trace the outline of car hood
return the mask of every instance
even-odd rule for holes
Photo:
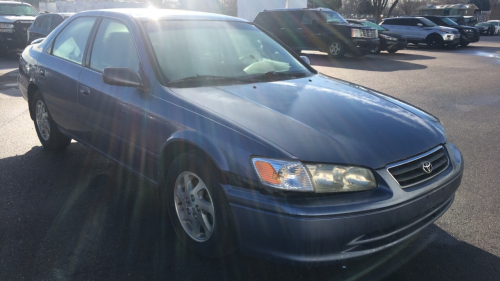
[[[446,141],[444,130],[435,118],[415,108],[402,103],[398,104],[391,102],[391,98],[377,93],[350,86],[346,83],[320,75],[307,78],[252,84],[195,88],[176,88],[172,90],[186,99],[231,122],[237,127],[241,127],[256,134],[279,146],[302,161],[356,165],[379,168],[391,163],[426,151]]]
[[[28,21],[32,22],[34,21],[36,17],[30,16],[19,16],[11,15],[8,15],[4,16],[0,16],[0,22],[5,23],[13,23],[20,20],[23,21]]]

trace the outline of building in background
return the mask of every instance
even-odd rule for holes
[[[437,5],[430,4],[426,5],[423,5],[415,9],[421,14],[419,15],[439,15],[450,16],[454,15],[469,16],[474,16],[476,11],[479,10],[477,6],[473,4],[457,4]]]

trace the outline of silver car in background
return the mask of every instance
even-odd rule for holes
[[[431,47],[456,46],[460,43],[460,34],[458,30],[454,28],[439,26],[427,19],[422,17],[400,17],[396,18],[388,18],[383,20],[380,24],[383,27],[390,30],[390,31],[407,37],[408,42],[415,44],[424,43]]]

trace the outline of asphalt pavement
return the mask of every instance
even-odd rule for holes
[[[465,159],[465,172],[453,206],[436,222],[410,241],[365,259],[326,267],[310,268],[292,267],[244,256],[237,252],[223,259],[204,259],[186,250],[177,243],[171,226],[164,234],[160,233],[159,207],[155,189],[121,167],[75,141],[65,151],[49,152],[41,147],[25,102],[16,86],[18,54],[0,58],[0,280],[289,280],[500,280],[500,36],[482,37],[480,41],[465,48],[436,50],[413,46],[394,54],[382,53],[361,58],[349,57],[339,60],[329,60],[326,54],[315,52],[307,53],[313,66],[323,73],[383,92],[422,108],[441,119],[447,131],[448,139],[459,147]]]

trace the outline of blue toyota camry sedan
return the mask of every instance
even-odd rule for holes
[[[242,253],[276,261],[309,266],[321,265],[364,256],[388,248],[413,236],[440,217],[450,206],[461,181],[464,165],[460,152],[447,138],[443,125],[436,117],[397,99],[363,87],[322,75],[310,66],[306,57],[300,57],[266,31],[242,19],[213,14],[168,10],[117,9],[77,13],[59,26],[45,39],[26,48],[20,59],[19,87],[28,105],[40,143],[48,150],[65,149],[73,139],[94,149],[129,169],[158,189],[163,222],[171,222],[180,242],[203,256],[220,257],[239,248]]]

